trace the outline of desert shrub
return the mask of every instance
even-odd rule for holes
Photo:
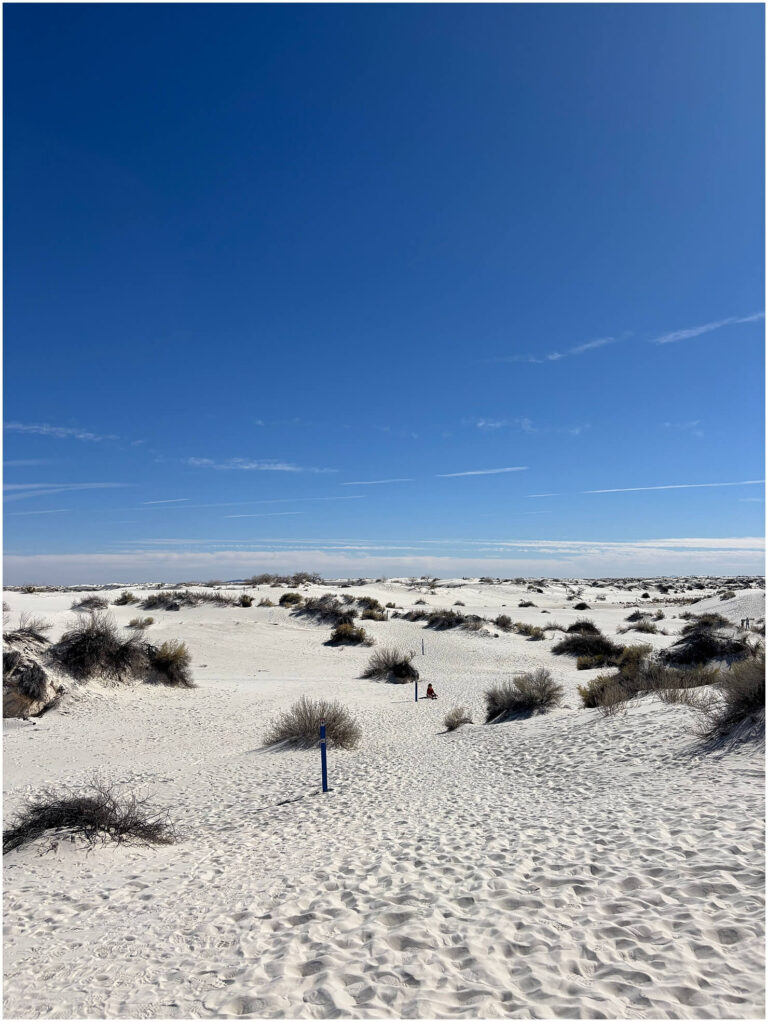
[[[258,607],[274,607],[275,603],[267,597],[263,597],[258,603]]]
[[[127,627],[136,630],[144,630],[151,626],[154,622],[154,618],[150,616],[145,617],[134,617],[129,623]]]
[[[683,635],[676,643],[661,652],[661,659],[666,663],[679,666],[709,663],[714,660],[724,660],[729,661],[742,660],[751,655],[752,649],[744,638],[727,636],[707,627],[697,628],[690,626],[683,630]]]
[[[682,634],[686,635],[700,630],[727,628],[731,627],[731,623],[728,619],[716,612],[710,612],[705,614],[695,615],[689,613],[680,615],[680,617],[688,619],[691,623],[683,627]]]
[[[279,602],[279,606],[296,606],[303,603],[303,598],[299,593],[290,591],[281,595]]]
[[[566,627],[561,624],[557,622],[552,622],[544,625],[543,627],[545,632],[548,631],[566,631]]]
[[[654,620],[658,621],[666,619],[663,610],[660,609],[655,612],[654,616]]]
[[[396,604],[394,602],[390,601],[391,602],[386,603],[386,608],[390,609],[394,609],[396,608]]]
[[[364,645],[369,646],[373,645],[375,640],[361,627],[357,627],[350,623],[341,623],[335,627],[327,644],[330,645]]]
[[[458,600],[456,600],[453,605],[454,606],[461,606],[461,607],[465,606],[465,605],[464,601]]]
[[[19,623],[17,628],[5,634],[4,638],[6,642],[12,642],[22,639],[32,639],[42,642],[48,642],[45,633],[51,629],[52,625],[43,618],[32,614],[28,612],[22,612],[19,617]]]
[[[386,621],[386,616],[383,611],[379,611],[371,609],[366,609],[361,615],[361,619],[365,620]]]
[[[580,611],[589,609],[589,605],[582,601],[573,605],[575,610],[579,610]]]
[[[568,655],[576,657],[603,657],[602,665],[608,665],[614,662],[621,652],[621,648],[606,637],[601,633],[581,630],[576,632],[569,632],[556,644],[552,648],[552,652],[556,655]]]
[[[410,610],[410,611],[400,614],[396,612],[392,615],[393,618],[398,617],[402,618],[403,620],[414,621],[428,620],[429,614],[427,611],[419,610]]]
[[[46,640],[36,640],[29,641],[20,649],[5,647],[3,651],[3,685],[10,690],[14,690],[29,699],[36,702],[43,701],[49,694],[50,681],[48,674],[39,661],[39,657],[42,651],[41,646]]]
[[[325,720],[327,746],[353,750],[358,744],[362,734],[360,726],[345,707],[339,701],[315,700],[303,696],[290,709],[279,716],[272,722],[263,741],[267,746],[285,743],[303,748],[311,748],[319,745],[321,721]]]
[[[363,678],[386,679],[396,683],[405,683],[419,678],[419,672],[412,663],[414,654],[395,647],[382,647],[373,653],[362,675]]]
[[[438,630],[444,630],[458,627],[471,631],[478,631],[482,627],[484,619],[476,615],[465,615],[451,609],[440,609],[430,612],[427,616],[427,628]]]
[[[30,585],[23,585],[19,587],[19,591],[24,594],[35,594],[38,590],[36,586]]]
[[[512,629],[518,634],[525,636],[531,641],[542,641],[545,637],[545,632],[541,627],[523,622],[515,622]]]
[[[178,611],[182,607],[196,607],[205,602],[219,607],[234,606],[236,602],[232,596],[222,592],[195,592],[188,590],[161,590],[148,594],[140,605],[143,610],[164,609],[168,611]]]
[[[650,596],[648,592],[644,592],[641,594],[641,598],[646,599],[650,599]]]
[[[617,686],[618,675],[599,675],[582,685],[578,685],[578,692],[581,698],[583,707],[588,708],[596,708],[602,706],[610,698],[612,703],[613,692],[609,694],[608,690]]]
[[[511,631],[513,627],[513,623],[511,618],[508,615],[502,614],[495,619],[493,623],[501,630],[507,632]]]
[[[141,798],[132,792],[120,793],[112,783],[96,777],[82,790],[66,786],[59,790],[47,788],[30,797],[3,832],[3,854],[20,847],[48,833],[64,831],[82,836],[91,846],[111,840],[117,843],[132,842],[144,844],[173,844],[177,839],[167,811],[153,808],[146,798]]]
[[[382,612],[383,608],[379,600],[370,596],[362,596],[357,599],[358,606],[359,606],[365,610],[372,611]]]
[[[754,624],[750,625],[749,630],[754,633],[760,635],[765,635],[765,619],[758,619]]]
[[[759,656],[734,664],[726,671],[722,672],[718,687],[721,700],[704,708],[704,721],[699,730],[700,736],[706,740],[711,741],[727,738],[737,729],[745,731],[744,737],[756,737],[765,731],[765,656],[763,651]]]
[[[640,621],[644,619],[648,616],[648,612],[642,612],[639,610],[635,610],[624,619],[628,622],[636,622]]]
[[[533,672],[516,675],[511,681],[506,681],[485,691],[486,715],[486,723],[497,722],[517,716],[543,713],[560,704],[563,694],[563,688],[554,681],[550,672],[543,667]]]
[[[321,576],[315,573],[299,572],[291,576],[283,576],[267,573],[256,575],[246,580],[247,584],[255,586],[266,584],[276,587],[284,584],[296,586],[303,584],[318,583],[322,582]]]
[[[237,602],[239,606],[244,607],[250,607],[253,605],[254,599],[252,596],[243,593],[239,597]]]
[[[729,600],[735,598],[736,594],[733,590],[726,590],[720,594],[720,600],[723,601]]]
[[[114,601],[114,606],[122,606],[132,604],[138,602],[138,599],[133,592],[125,590]]]
[[[423,599],[420,599],[416,600],[414,605],[426,605],[427,601]]]
[[[357,617],[357,613],[351,605],[353,600],[341,602],[331,594],[326,594],[320,597],[308,598],[293,611],[296,616],[309,617],[320,623],[325,623],[334,625],[349,624]]]
[[[578,633],[588,633],[597,635],[601,634],[596,625],[591,621],[587,619],[578,619],[577,621],[568,626],[565,630],[567,634]]]
[[[444,717],[443,724],[447,731],[453,731],[465,724],[472,724],[472,719],[471,714],[468,708],[463,706],[457,706],[448,711]]]
[[[518,608],[531,608],[537,606],[531,601],[525,600],[518,603]]]
[[[86,680],[96,675],[119,680],[140,674],[147,664],[146,650],[135,635],[122,640],[113,617],[103,612],[91,612],[64,634],[56,645],[51,648],[52,656],[66,671],[79,680]]]
[[[108,601],[104,597],[96,596],[82,597],[79,601],[74,601],[71,605],[71,610],[87,612],[103,610],[108,607]]]
[[[644,617],[638,621],[617,630],[622,634],[631,631],[648,634],[656,634],[659,630],[654,622],[650,621]]]
[[[164,684],[180,687],[191,688],[195,687],[190,674],[191,656],[185,642],[170,640],[165,642],[159,647],[147,647],[147,651],[150,665],[156,673],[157,679]]]

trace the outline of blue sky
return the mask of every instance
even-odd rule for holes
[[[5,6],[5,542],[7,583],[238,577],[264,570],[315,568],[325,574],[618,575],[761,572],[764,511],[763,9],[761,5],[57,5]]]

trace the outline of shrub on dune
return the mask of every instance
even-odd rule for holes
[[[160,647],[146,647],[150,666],[154,670],[157,680],[163,684],[179,687],[191,688],[195,687],[190,673],[191,656],[185,643],[172,640],[164,642]]]
[[[493,622],[496,627],[503,631],[508,632],[512,630],[513,626],[512,618],[505,614],[501,614]]]
[[[362,645],[369,646],[373,645],[375,640],[361,627],[357,627],[350,623],[343,623],[336,626],[332,633],[326,645]]]
[[[238,599],[238,605],[242,607],[250,607],[253,605],[254,599],[253,597],[247,594],[241,594]]]
[[[444,718],[443,723],[447,731],[453,731],[465,724],[469,724],[473,723],[470,711],[467,707],[461,706],[457,706],[448,711]]]
[[[350,624],[357,616],[357,612],[351,605],[352,601],[340,601],[334,596],[329,593],[320,597],[309,598],[301,604],[297,605],[293,613],[300,617],[309,617],[319,623],[326,623],[335,625]]]
[[[574,604],[574,609],[581,611],[589,609],[589,605],[582,601]]]
[[[765,655],[763,650],[759,656],[733,664],[728,670],[721,673],[719,688],[720,701],[705,708],[704,722],[699,731],[700,737],[712,742],[727,738],[738,730],[743,731],[743,737],[758,737],[765,732]]]
[[[319,743],[321,721],[325,720],[327,746],[353,750],[358,745],[362,732],[359,725],[346,708],[339,701],[314,700],[304,696],[297,701],[290,709],[279,716],[271,723],[264,740],[266,746],[284,743],[302,748],[311,748]]]
[[[369,620],[382,621],[386,620],[385,612],[372,609],[367,609],[362,612],[361,617],[362,620]]]
[[[120,606],[129,605],[138,602],[138,598],[130,591],[123,591],[114,601],[114,606]]]
[[[511,681],[505,681],[485,691],[486,715],[486,723],[499,722],[510,718],[543,713],[559,705],[563,696],[563,688],[555,682],[548,670],[541,668],[533,672],[517,675]]]
[[[525,600],[518,603],[518,608],[531,608],[537,606],[531,601]]]
[[[108,602],[105,598],[97,596],[82,597],[79,601],[72,601],[71,609],[77,611],[87,612],[103,610],[108,607]]]
[[[581,631],[567,633],[557,644],[552,647],[552,652],[556,655],[568,655],[576,657],[601,657],[603,663],[611,663],[621,652],[621,648],[599,632]]]
[[[56,790],[48,788],[30,798],[3,832],[3,854],[20,847],[46,834],[64,831],[82,836],[91,846],[111,840],[117,843],[132,842],[143,844],[173,844],[176,840],[176,835],[166,810],[152,808],[148,800],[133,793],[119,793],[113,784],[95,777],[89,785],[81,789],[67,788]]]
[[[413,664],[414,653],[404,651],[396,647],[383,647],[373,652],[361,677],[381,680],[385,679],[395,683],[405,683],[419,679],[419,672]]]
[[[279,602],[280,606],[297,606],[303,602],[303,597],[298,593],[289,591],[281,595]]]
[[[685,627],[680,639],[661,653],[662,660],[668,664],[680,666],[709,663],[714,660],[723,660],[732,661],[745,659],[753,653],[752,648],[744,638],[727,636],[705,625],[699,626],[694,625]]]
[[[145,649],[135,636],[125,639],[120,636],[114,618],[102,612],[91,612],[66,632],[51,650],[52,656],[66,671],[79,680],[85,680],[97,675],[117,680],[140,673],[147,663]]]
[[[541,627],[523,622],[517,622],[512,626],[515,632],[528,638],[529,641],[542,641],[545,637],[545,632]]]
[[[144,630],[151,626],[154,622],[154,618],[150,616],[145,617],[136,617],[131,619],[127,627],[136,630]]]
[[[19,624],[17,628],[4,634],[5,643],[12,643],[24,639],[32,639],[42,643],[48,643],[45,633],[51,629],[52,625],[43,618],[23,611],[19,618]]]
[[[258,607],[274,607],[275,603],[267,597],[263,597],[258,603]]]

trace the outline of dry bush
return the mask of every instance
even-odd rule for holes
[[[763,650],[759,656],[732,665],[728,670],[722,672],[718,687],[721,699],[704,709],[704,719],[698,730],[700,737],[711,742],[729,738],[737,731],[742,738],[758,738],[765,734],[765,655]]]
[[[386,604],[386,608],[389,609],[393,609],[397,608],[395,603],[390,601]]]
[[[524,600],[519,602],[518,608],[529,608],[537,606],[531,601]]]
[[[406,683],[419,678],[419,672],[412,663],[414,654],[395,647],[382,647],[372,654],[368,664],[362,675],[363,678],[386,679],[395,683]]]
[[[346,749],[354,749],[358,744],[362,734],[360,726],[345,707],[339,701],[313,700],[305,696],[297,701],[290,709],[279,716],[271,723],[263,743],[268,746],[285,743],[303,748],[311,748],[317,746],[320,740],[320,723],[324,720],[326,724],[326,741],[328,746]]]
[[[645,618],[643,618],[630,625],[618,629],[619,634],[625,634],[626,632],[633,631],[646,634],[655,634],[660,632],[655,623]]]
[[[695,615],[688,613],[679,615],[682,618],[690,619],[691,623],[683,627],[682,632],[683,636],[698,631],[725,628],[731,628],[731,622],[723,616],[715,612],[710,612],[705,614]]]
[[[461,706],[457,706],[449,710],[444,717],[443,724],[447,731],[453,731],[465,724],[469,724],[473,723],[470,711],[467,707]]]
[[[143,844],[173,844],[177,838],[167,810],[153,808],[147,798],[142,798],[131,792],[119,792],[113,783],[95,777],[81,790],[69,786],[58,790],[47,788],[30,797],[3,832],[3,854],[31,842],[44,835],[64,831],[82,836],[91,846],[111,840],[117,843],[132,842]]]
[[[337,626],[341,624],[351,624],[357,616],[357,612],[351,605],[355,599],[341,602],[334,596],[329,593],[320,597],[309,598],[297,606],[293,613],[297,616],[311,618],[318,623],[325,623]]]
[[[599,632],[595,633],[581,630],[583,631],[567,633],[557,644],[552,647],[552,652],[556,655],[568,655],[576,657],[583,657],[602,658],[602,664],[610,664],[614,662],[621,652],[621,648]]]
[[[454,606],[465,606],[465,605],[464,601],[458,600],[456,600],[453,605]]]
[[[381,613],[384,609],[378,599],[368,596],[357,597],[358,606],[368,611],[375,611]]]
[[[557,622],[552,622],[550,623],[546,623],[543,627],[544,631],[559,631],[566,632],[566,627],[561,624]]]
[[[628,622],[636,622],[644,620],[648,617],[648,612],[642,612],[639,610],[635,610],[624,619]]]
[[[494,625],[504,632],[510,632],[513,628],[513,623],[511,618],[505,614],[501,614],[493,621]]]
[[[5,641],[12,643],[19,639],[31,639],[41,642],[49,642],[45,635],[53,626],[43,618],[32,614],[28,612],[22,612],[19,617],[19,624],[17,628],[7,633],[4,637]]]
[[[194,592],[190,590],[162,590],[150,594],[142,601],[141,608],[145,610],[158,609],[177,611],[182,607],[196,607],[203,603],[222,607],[235,605],[236,601],[233,596],[220,592]]]
[[[96,675],[121,680],[127,676],[134,677],[141,673],[147,666],[146,650],[135,635],[126,640],[122,639],[113,618],[104,612],[91,612],[65,633],[57,644],[51,648],[52,657],[70,674],[77,679],[86,680]]]
[[[253,597],[247,594],[241,594],[237,601],[238,605],[242,607],[250,607],[253,605],[254,599]]]
[[[95,595],[81,598],[79,601],[74,601],[71,605],[72,610],[80,612],[80,611],[87,612],[105,610],[108,606],[108,602],[106,598]]]
[[[497,722],[514,717],[543,713],[560,704],[563,696],[563,688],[554,681],[550,672],[543,667],[533,672],[516,675],[511,682],[506,681],[485,691],[486,715],[486,723]]]
[[[362,612],[361,617],[362,620],[369,620],[382,621],[386,620],[385,612],[372,609],[367,609]]]
[[[545,632],[541,627],[523,622],[515,622],[513,626],[515,633],[525,636],[531,641],[542,641],[545,637]]]
[[[743,660],[751,655],[753,649],[744,638],[726,636],[705,625],[698,627],[689,625],[684,629],[682,637],[675,643],[660,654],[663,661],[669,664],[680,666],[709,663],[714,660],[724,660],[728,661]]]
[[[589,633],[597,635],[601,634],[599,629],[590,619],[577,619],[577,621],[571,624],[565,629],[566,633]]]
[[[151,626],[154,622],[154,618],[150,616],[145,617],[136,617],[130,620],[127,627],[135,630],[142,631]]]
[[[357,627],[350,623],[342,623],[336,626],[326,644],[329,645],[359,645],[372,646],[375,641],[363,628]]]
[[[156,674],[156,679],[163,684],[179,687],[191,688],[195,687],[190,674],[191,656],[185,643],[180,641],[168,640],[159,647],[147,646],[147,653],[149,664]]]
[[[582,601],[574,604],[573,609],[581,611],[590,609],[588,604]]]
[[[279,602],[280,606],[297,606],[303,603],[303,598],[299,593],[290,591],[281,595]]]
[[[115,606],[120,606],[129,605],[138,602],[138,599],[132,591],[124,591],[113,601]]]
[[[263,597],[258,603],[258,607],[274,607],[276,604],[267,597]]]

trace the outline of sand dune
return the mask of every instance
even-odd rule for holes
[[[184,839],[171,848],[85,847],[66,840],[48,853],[33,845],[5,855],[5,1012],[7,1017],[413,1017],[754,1018],[763,1016],[763,763],[761,750],[746,744],[719,755],[702,755],[689,731],[693,711],[646,697],[615,720],[581,708],[575,686],[595,674],[549,652],[554,639],[531,643],[516,634],[437,633],[407,621],[363,622],[379,642],[415,649],[423,683],[434,683],[439,701],[413,703],[413,688],[359,680],[371,650],[323,646],[330,630],[276,609],[200,607],[155,615],[152,642],[173,636],[189,642],[198,689],[187,692],[144,686],[119,688],[91,685],[36,722],[15,722],[5,730],[5,812],[44,782],[81,783],[96,768],[170,806]],[[419,596],[435,607],[465,601],[464,611],[540,624],[589,616],[613,637],[641,593],[584,589],[590,612],[574,612],[561,585],[533,595],[520,586],[470,583],[424,595],[393,582],[345,590],[410,607]],[[320,794],[318,753],[264,750],[261,740],[268,720],[302,693],[342,699],[364,727],[359,750],[329,753],[331,792]],[[491,682],[537,666],[548,666],[567,690],[563,707],[541,718],[483,726],[482,694]],[[6,594],[14,611],[32,609],[54,621],[53,637],[64,629],[72,594]],[[685,606],[665,606],[667,635],[625,636],[658,647],[674,642]],[[470,707],[476,723],[446,735],[441,717],[456,702]],[[117,606],[115,616],[124,625],[137,609]],[[536,608],[518,609],[520,598],[534,600]],[[750,606],[764,594],[749,591]]]

